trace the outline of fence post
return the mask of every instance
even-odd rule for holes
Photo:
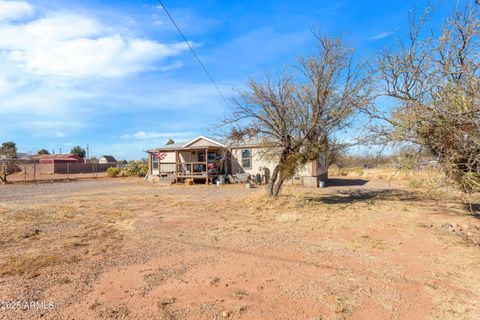
[[[27,179],[27,160],[24,160],[24,180],[26,183]]]
[[[33,165],[33,180],[35,183],[36,179],[36,163],[34,160]]]
[[[67,180],[69,180],[70,168],[70,163],[67,163]]]

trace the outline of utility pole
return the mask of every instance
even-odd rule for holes
[[[89,145],[87,142],[87,159],[90,159],[90,154]]]

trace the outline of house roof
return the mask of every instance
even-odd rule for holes
[[[109,155],[103,155],[102,158],[106,158],[104,159],[108,162],[117,162],[117,161],[113,156]]]
[[[200,135],[200,136],[197,137],[182,145],[182,147],[187,147],[202,139],[212,144],[212,146],[216,146],[225,147],[225,146],[223,143],[216,140],[215,139]]]
[[[73,154],[48,154],[46,155],[36,155],[32,157],[33,159],[38,160],[48,159],[61,160],[78,160],[83,158]]]
[[[223,143],[215,139],[208,137],[200,135],[190,141],[184,142],[175,143],[152,149],[145,151],[150,153],[157,152],[160,150],[188,150],[199,149],[199,147],[192,147],[192,144],[202,139],[210,143],[200,148],[209,147],[218,147],[222,148],[226,147]]]

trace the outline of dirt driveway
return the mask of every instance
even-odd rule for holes
[[[241,186],[159,186],[131,178],[30,185],[0,186],[0,319],[348,319],[480,319],[480,248],[475,242],[479,233],[480,219],[467,214],[462,204],[446,196],[433,198],[403,189],[394,189],[383,182],[354,179],[336,179],[325,189],[286,189],[283,196],[275,202],[266,198],[262,188],[246,189]]]

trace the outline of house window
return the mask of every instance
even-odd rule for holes
[[[158,169],[159,167],[159,160],[156,156],[152,156],[152,165],[153,169]]]
[[[251,149],[244,149],[241,151],[242,161],[242,167],[245,169],[251,169],[252,167],[252,162]]]

